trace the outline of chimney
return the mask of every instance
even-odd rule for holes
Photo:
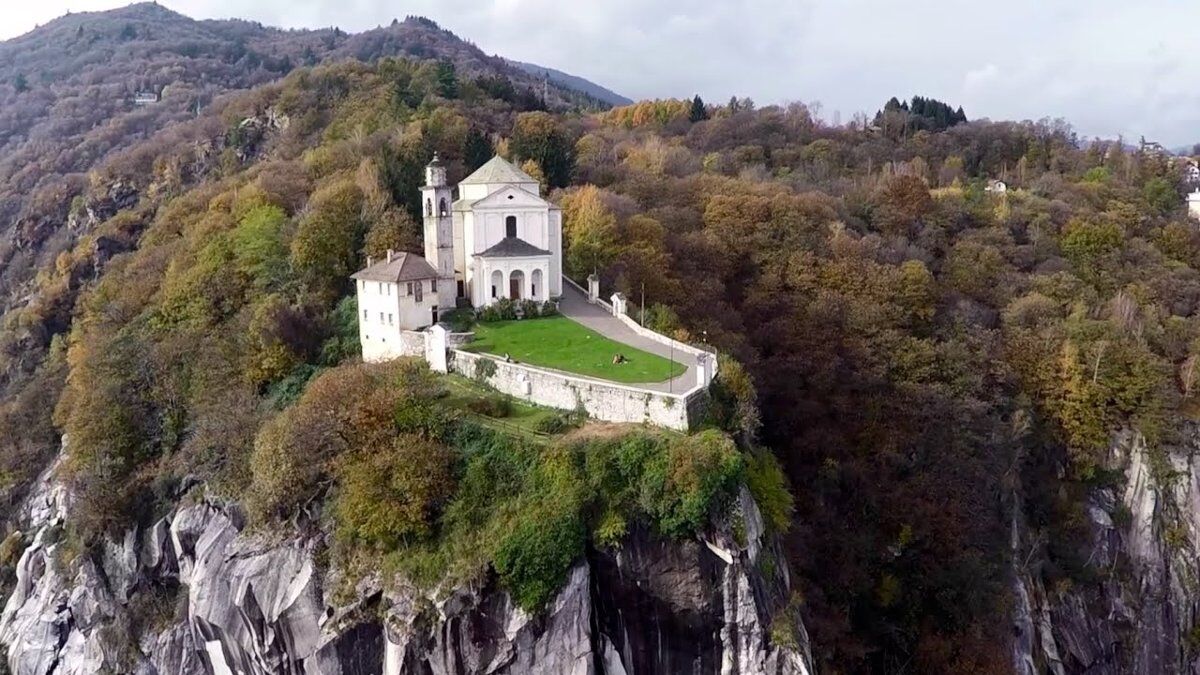
[[[366,265],[367,267],[371,267],[373,263],[372,258],[368,256],[366,261]]]
[[[392,262],[394,251],[391,249],[387,249],[386,253],[386,257],[387,263],[388,263]]]

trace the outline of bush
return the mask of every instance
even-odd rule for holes
[[[512,413],[512,403],[508,398],[501,396],[486,396],[486,397],[474,399],[468,402],[467,407],[474,413],[494,418],[504,418],[509,417]]]
[[[586,531],[577,512],[546,507],[525,515],[496,549],[494,565],[502,583],[508,588],[517,604],[528,611],[534,611],[552,599],[564,582],[575,559],[583,553],[586,540]]]
[[[526,319],[537,318],[541,313],[541,303],[530,299],[525,299],[518,302],[518,314]]]
[[[517,318],[516,307],[516,303],[507,298],[500,298],[495,302],[485,307],[478,311],[477,316],[478,320],[484,322],[490,322],[508,320],[513,320]]]
[[[659,532],[671,537],[683,537],[697,532],[707,523],[711,511],[729,498],[744,476],[745,466],[743,457],[729,438],[718,432],[709,430],[696,435],[671,440],[665,452],[660,450],[649,457],[640,482],[638,498],[640,509],[652,518]]]
[[[339,489],[335,504],[338,533],[343,539],[386,548],[394,547],[403,542],[428,537],[442,508],[453,493],[456,452],[440,443],[406,433],[398,437],[384,450],[369,449],[346,457],[337,464]]]
[[[548,300],[541,303],[540,316],[546,317],[558,315],[559,311],[557,305],[554,301]]]
[[[536,431],[547,434],[557,434],[567,430],[572,426],[566,416],[559,414],[551,414],[539,419],[535,426]]]
[[[791,525],[794,508],[793,497],[787,480],[776,458],[768,450],[760,450],[750,455],[746,465],[746,483],[757,503],[767,525],[773,531],[779,533],[786,532]]]

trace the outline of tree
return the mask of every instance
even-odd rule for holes
[[[519,161],[534,159],[545,173],[548,185],[552,188],[566,186],[570,181],[573,165],[573,143],[555,117],[545,112],[521,113],[516,119],[509,145],[510,150]]]
[[[291,248],[292,265],[307,288],[332,300],[348,282],[350,274],[357,271],[359,253],[364,235],[361,214],[363,198],[362,192],[352,179],[342,178],[319,189],[312,196],[308,215],[301,220]]]
[[[475,127],[471,127],[467,134],[463,150],[464,162],[468,173],[473,172],[493,157],[494,151],[492,144],[485,134]]]
[[[709,116],[704,103],[700,96],[697,93],[692,100],[689,115],[689,120],[694,123],[708,119]]]
[[[412,434],[400,434],[384,449],[373,448],[347,456],[338,462],[335,474],[340,485],[335,506],[339,534],[344,538],[389,550],[402,543],[428,537],[433,531],[435,519],[454,491],[454,467],[457,453],[440,443]]]
[[[455,65],[451,62],[446,60],[442,60],[437,63],[435,78],[438,95],[444,98],[457,98],[459,91],[458,80]]]
[[[566,252],[564,264],[568,274],[581,280],[594,270],[605,266],[617,253],[616,228],[616,218],[604,204],[601,191],[594,186],[588,185],[563,198],[564,237],[566,244]]]

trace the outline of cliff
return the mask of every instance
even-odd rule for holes
[[[1020,552],[1028,535],[1019,516],[1013,523],[1016,571],[1014,585],[1015,624],[1014,669],[1019,674],[1050,673],[1143,674],[1200,672],[1200,596],[1196,592],[1200,562],[1200,471],[1194,451],[1200,446],[1200,427],[1188,424],[1179,443],[1156,451],[1141,434],[1128,430],[1117,435],[1109,451],[1107,470],[1123,478],[1092,490],[1088,503],[1086,581],[1048,584],[1039,566]]]
[[[378,572],[354,580],[324,562],[327,535],[317,527],[282,535],[246,531],[238,505],[204,497],[204,485],[182,487],[169,514],[151,525],[105,541],[100,551],[78,553],[61,534],[72,494],[56,476],[61,460],[43,475],[17,517],[22,531],[16,577],[0,615],[0,643],[8,650],[7,667],[16,675],[78,675],[98,673],[314,673],[348,675],[415,673],[651,673],[655,672],[811,674],[806,635],[788,600],[788,578],[778,546],[763,533],[763,521],[749,493],[743,490],[736,504],[738,527],[716,523],[702,538],[671,542],[634,530],[617,550],[592,550],[572,568],[568,583],[542,612],[531,616],[517,607],[489,574],[473,585],[431,592],[385,582]]]

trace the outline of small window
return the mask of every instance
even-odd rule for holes
[[[386,316],[388,316],[388,325],[390,326],[394,324],[394,320],[393,316],[395,316],[391,313],[390,313]]]
[[[446,216],[448,213],[447,206],[446,202],[444,198],[441,198],[439,205],[439,216]]]
[[[391,290],[393,285],[389,283],[386,286],[387,291],[387,295],[390,297],[392,295]]]
[[[432,200],[427,198],[425,205],[425,216],[432,216],[433,210]]]
[[[368,314],[368,310],[363,309],[363,320],[365,321],[369,320]]]
[[[384,293],[382,281],[377,284],[378,286],[378,293],[382,295]]]
[[[413,287],[413,283],[409,281],[406,285],[406,294],[410,296],[414,293]]]
[[[384,321],[384,312],[380,312],[379,314],[379,318],[381,325]]]
[[[510,216],[512,215],[506,217],[505,223],[506,231],[506,237],[517,237],[517,220],[516,216]]]
[[[437,293],[437,281],[438,280],[435,279],[431,280],[431,292]]]
[[[496,299],[497,295],[497,287],[496,285],[492,285],[491,290],[491,297]]]

